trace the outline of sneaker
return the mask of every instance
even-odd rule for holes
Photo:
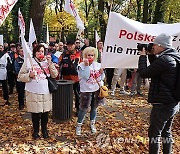
[[[123,95],[129,95],[129,93],[128,92],[124,90],[120,90],[120,93],[118,94]]]
[[[135,92],[131,92],[130,95],[131,97],[135,95],[137,93]]]
[[[76,127],[76,135],[80,136],[81,134],[81,129],[82,123],[78,123]]]
[[[112,90],[111,95],[114,96],[115,94],[114,90],[113,92]]]
[[[93,120],[91,120],[90,125],[91,131],[94,135],[96,132],[95,121]]]

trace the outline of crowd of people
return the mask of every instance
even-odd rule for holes
[[[178,101],[172,98],[170,90],[174,85],[174,76],[172,80],[168,80],[168,75],[175,74],[176,62],[165,54],[166,52],[177,53],[172,47],[172,41],[169,35],[163,34],[155,38],[153,46],[153,55],[158,55],[155,61],[147,67],[146,60],[147,51],[140,51],[139,65],[138,69],[112,68],[101,69],[101,63],[103,48],[103,41],[99,40],[96,48],[91,46],[89,39],[85,39],[83,45],[80,39],[73,40],[69,40],[65,43],[61,42],[58,43],[52,42],[48,43],[50,44],[33,42],[33,46],[32,57],[29,64],[24,58],[23,49],[19,43],[16,44],[12,43],[8,47],[7,44],[0,45],[0,81],[2,85],[3,97],[5,102],[0,105],[12,105],[9,101],[9,95],[13,94],[15,86],[18,94],[19,110],[23,109],[26,104],[27,111],[32,113],[32,120],[33,130],[32,137],[37,140],[40,136],[39,134],[40,122],[41,120],[41,129],[42,135],[45,139],[49,137],[47,128],[48,118],[48,113],[52,108],[52,95],[49,91],[48,86],[48,82],[46,76],[51,76],[52,78],[70,80],[74,81],[73,87],[77,120],[76,131],[76,135],[81,135],[81,126],[83,125],[83,121],[89,107],[91,107],[90,114],[90,126],[92,133],[96,133],[96,129],[95,125],[98,106],[105,103],[105,98],[99,98],[99,85],[104,85],[104,79],[105,79],[111,95],[114,96],[116,87],[120,87],[119,94],[122,95],[127,95],[131,96],[138,95],[142,96],[141,84],[143,83],[149,88],[149,78],[151,78],[149,95],[148,100],[152,105],[153,109],[151,113],[151,118],[149,131],[150,145],[150,153],[158,153],[159,149],[159,142],[153,142],[155,137],[158,141],[160,137],[168,138],[172,141],[171,132],[171,123],[172,125],[174,115],[178,112]],[[163,146],[165,153],[170,153],[172,145],[172,142],[164,143]],[[162,79],[170,81],[170,86],[166,86],[158,79],[163,75]],[[175,55],[179,58],[178,54]]]

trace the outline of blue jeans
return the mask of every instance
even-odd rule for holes
[[[81,93],[80,102],[80,106],[83,106],[81,107],[80,108],[78,114],[78,118],[77,122],[80,123],[82,123],[85,116],[87,112],[89,104],[91,107],[90,116],[90,120],[94,120],[96,119],[97,111],[97,105],[95,105],[95,92],[91,92],[93,93]],[[83,104],[85,105],[82,105]]]
[[[148,133],[149,139],[149,154],[159,154],[160,144],[161,137],[162,137],[163,149],[163,154],[171,154],[172,150],[172,144],[173,142],[171,128],[175,114],[179,111],[179,104],[166,104],[168,105],[160,104],[154,104],[151,112],[150,119],[150,125]]]

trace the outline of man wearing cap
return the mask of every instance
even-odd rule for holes
[[[68,80],[72,80],[74,81],[73,88],[75,96],[75,100],[76,114],[78,113],[79,107],[79,97],[80,91],[79,80],[77,71],[77,67],[80,61],[80,52],[78,52],[76,51],[74,41],[70,40],[68,41],[67,42],[67,51],[63,52],[60,57],[60,65],[61,71],[60,73],[63,79]]]
[[[149,58],[154,59],[148,67],[147,64],[147,58],[145,49],[140,51],[139,64],[139,73],[142,78],[151,78],[151,80],[148,97],[148,102],[152,104],[152,110],[150,116],[150,126],[148,131],[149,141],[149,154],[158,154],[160,150],[160,142],[162,138],[163,150],[163,154],[171,154],[172,150],[172,145],[173,141],[172,137],[171,128],[175,114],[179,111],[179,102],[173,97],[172,93],[176,83],[177,69],[177,63],[174,57],[180,62],[180,55],[176,50],[172,48],[172,36],[162,33],[156,37],[153,43],[152,51],[149,54]]]

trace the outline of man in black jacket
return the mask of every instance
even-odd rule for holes
[[[154,56],[154,61],[147,67],[147,61],[146,52],[144,48],[141,52],[140,50],[139,65],[139,72],[141,77],[146,78],[151,78],[151,80],[148,97],[148,102],[152,104],[152,109],[150,117],[150,125],[148,133],[149,139],[149,154],[158,154],[160,147],[160,140],[162,137],[163,149],[163,154],[170,154],[172,151],[172,145],[173,141],[172,137],[171,128],[175,114],[179,111],[179,102],[172,95],[173,89],[175,86],[176,77],[177,73],[177,62],[173,57],[167,54],[173,54],[180,62],[180,56],[172,47],[172,37],[167,34],[160,34],[154,40],[152,49],[150,57]]]

